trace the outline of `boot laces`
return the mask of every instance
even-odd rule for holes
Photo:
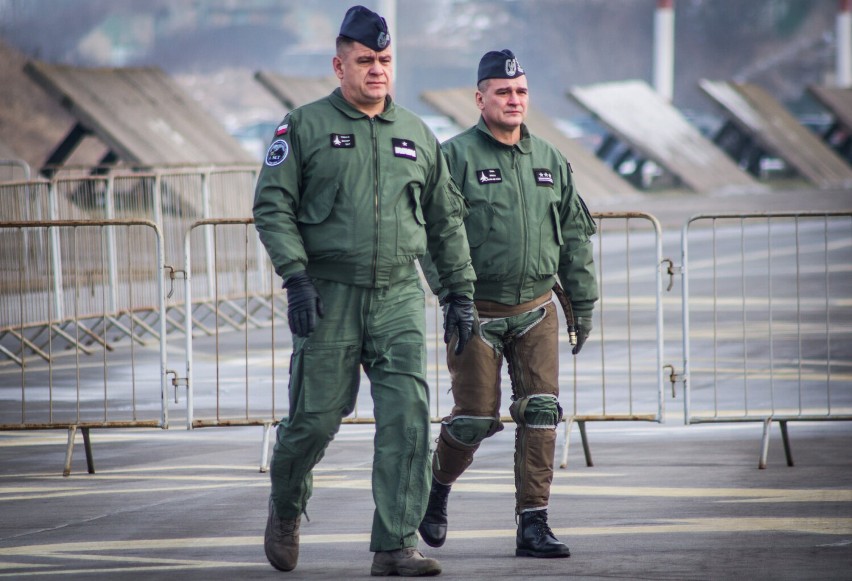
[[[445,503],[447,499],[451,489],[451,487],[446,485],[441,485],[436,483],[436,485],[432,487],[431,494],[433,494],[436,500],[442,502],[440,503]]]
[[[298,526],[298,519],[281,519],[276,516],[273,520],[273,531],[277,539],[281,539],[289,536],[293,536]]]
[[[530,517],[532,526],[534,527],[539,537],[554,536],[551,529],[548,524],[547,517],[547,510],[533,511]]]
[[[427,505],[427,512],[440,511],[441,514],[446,514],[446,508],[449,494],[451,490],[451,486],[441,484],[434,480],[430,493]]]

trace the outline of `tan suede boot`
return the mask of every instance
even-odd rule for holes
[[[375,553],[371,571],[371,576],[389,576],[393,575],[406,576],[433,576],[441,573],[441,566],[437,560],[425,557],[420,551],[413,547],[389,551],[380,551]]]
[[[282,519],[278,518],[271,498],[270,497],[268,518],[264,538],[264,547],[267,558],[273,567],[282,571],[291,571],[296,567],[299,549],[299,532],[301,516],[294,519]]]

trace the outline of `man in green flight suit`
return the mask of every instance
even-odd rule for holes
[[[575,323],[577,335],[573,353],[578,354],[592,328],[592,311],[598,296],[590,237],[597,229],[573,183],[571,166],[554,146],[530,134],[524,122],[528,104],[526,74],[510,50],[487,52],[480,61],[475,99],[481,113],[479,123],[442,145],[454,179],[471,208],[465,222],[477,282],[474,297],[478,318],[474,323],[474,334],[463,353],[456,353],[450,342],[447,356],[455,405],[450,416],[443,420],[433,463],[433,481],[428,507],[419,531],[425,542],[436,548],[444,543],[447,530],[447,501],[451,486],[471,463],[480,443],[500,430],[500,369],[505,355],[513,390],[510,412],[516,425],[515,456],[516,513],[518,521],[516,556],[569,557],[569,548],[554,537],[546,519],[552,479],[557,425],[563,416],[558,400],[558,324],[551,288],[562,294],[562,287],[554,286],[558,278],[570,298],[568,312]],[[449,292],[437,279],[431,268],[423,267],[433,291],[442,296]]]
[[[279,423],[270,469],[271,490],[264,546],[268,560],[278,570],[291,571],[297,564],[301,516],[312,493],[312,472],[339,428],[342,419],[354,410],[362,365],[370,381],[376,427],[372,488],[375,506],[370,547],[374,554],[372,575],[432,576],[441,572],[440,564],[417,551],[417,531],[429,494],[429,399],[425,373],[425,299],[414,260],[428,251],[449,294],[445,338],[456,337],[460,353],[469,338],[473,321],[472,291],[475,278],[463,225],[464,201],[453,183],[436,137],[419,118],[394,103],[390,96],[392,63],[388,30],[384,18],[361,6],[353,6],[344,16],[332,64],[341,86],[327,97],[291,111],[277,128],[258,179],[253,210],[257,231],[287,291],[289,324],[294,342],[290,370],[289,415]]]

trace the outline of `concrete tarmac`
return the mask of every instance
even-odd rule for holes
[[[444,579],[832,579],[852,578],[852,426],[849,422],[791,423],[789,430],[795,467],[787,467],[778,427],[773,425],[767,469],[758,470],[762,424],[682,426],[675,421],[664,423],[589,423],[587,430],[594,467],[586,467],[578,431],[572,432],[568,468],[556,470],[549,511],[551,527],[573,552],[569,559],[542,560],[514,556],[513,426],[483,443],[473,465],[454,487],[449,501],[450,531],[444,548],[421,547],[424,553],[441,561]],[[370,575],[369,534],[373,509],[370,487],[373,425],[345,425],[315,472],[315,493],[303,522],[300,563],[294,572],[280,573],[269,566],[262,551],[269,474],[259,472],[262,428],[252,427],[186,430],[92,430],[95,473],[89,475],[79,434],[70,477],[63,477],[66,432],[0,432],[0,578],[119,579],[367,579]]]

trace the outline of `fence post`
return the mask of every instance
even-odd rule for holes
[[[64,319],[64,304],[62,270],[62,261],[59,240],[59,234],[56,228],[48,228],[48,235],[50,252],[53,287],[54,312],[55,320],[59,321]],[[51,181],[48,191],[48,208],[49,220],[55,221],[59,219],[58,212],[58,195],[56,181]]]
[[[185,289],[185,317],[184,321],[185,329],[186,372],[187,406],[186,415],[187,429],[191,430],[193,426],[194,399],[193,394],[194,387],[192,374],[193,370],[192,359],[193,350],[192,321],[192,294],[191,237],[193,228],[191,226],[185,234],[184,249]]]
[[[167,354],[167,314],[165,284],[164,279],[165,275],[165,240],[162,227],[159,223],[154,229],[157,240],[157,262],[159,271],[158,280],[158,306],[159,312],[160,356],[161,408],[161,422],[163,428],[168,428],[168,381]]]
[[[117,292],[117,272],[115,230],[113,226],[106,226],[106,246],[108,277],[108,293],[109,299],[108,308],[111,313],[116,313],[118,309]],[[107,179],[105,197],[106,219],[111,220],[115,219],[114,178],[111,174]]]
[[[207,285],[208,293],[212,293],[216,283],[215,262],[214,233],[212,224],[204,227],[203,233],[205,252],[205,262],[207,278]],[[206,170],[201,173],[202,215],[202,219],[206,220],[211,218],[210,199],[210,171]]]

